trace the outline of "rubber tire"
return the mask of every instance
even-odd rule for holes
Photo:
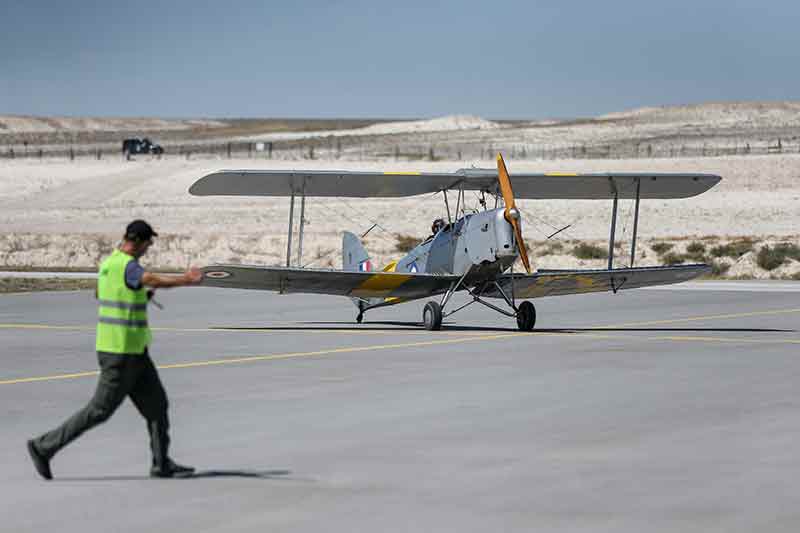
[[[426,329],[430,331],[437,331],[441,329],[442,321],[442,312],[441,307],[436,301],[429,301],[425,306],[423,312],[423,323]]]
[[[533,330],[536,320],[536,311],[534,305],[528,301],[523,301],[519,306],[517,312],[517,325],[520,330],[528,332]]]

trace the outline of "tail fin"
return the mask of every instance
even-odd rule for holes
[[[343,235],[342,248],[342,268],[346,271],[372,271],[372,266],[370,258],[366,250],[363,246],[360,240],[355,234],[345,231]],[[360,311],[358,321],[360,322],[363,315],[364,306],[369,302],[360,298],[350,297],[354,304],[358,307]]]
[[[373,269],[369,255],[363,246],[360,240],[355,234],[345,231],[343,236],[342,249],[342,268],[346,271],[372,271]]]

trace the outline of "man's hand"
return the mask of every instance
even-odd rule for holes
[[[199,268],[192,267],[184,273],[183,276],[187,284],[196,284],[203,280],[203,275]]]
[[[193,285],[199,283],[203,278],[203,274],[198,268],[192,267],[181,275],[177,276],[173,275],[159,274],[145,271],[142,276],[142,284],[151,288],[166,288]]]

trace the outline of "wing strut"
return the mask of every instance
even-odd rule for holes
[[[299,237],[297,257],[297,264],[298,266],[302,265],[303,239],[304,235],[304,228],[305,220],[304,216],[305,206],[305,184],[302,189],[301,198],[300,216],[299,229]]]
[[[287,248],[286,263],[286,267],[291,267],[291,254],[292,236],[293,228],[294,212],[294,208],[295,196],[294,191],[292,188],[290,203],[289,217],[288,236]]]
[[[305,183],[301,189],[300,208],[300,213],[298,246],[296,264],[302,266],[302,257],[305,217]],[[290,200],[287,247],[286,260],[286,266],[291,267],[292,246],[294,217],[295,191],[292,189]]]
[[[609,245],[608,270],[613,269],[613,264],[614,244],[616,223],[618,203],[618,190],[614,181],[613,177],[609,179],[614,195],[612,213],[612,219],[611,223]]]
[[[634,268],[635,252],[637,235],[638,223],[639,210],[640,198],[640,178],[636,178],[636,190],[635,213],[631,249],[631,258],[630,267]]]

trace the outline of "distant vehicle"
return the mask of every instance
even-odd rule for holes
[[[137,138],[130,138],[123,141],[122,149],[123,155],[127,156],[138,154],[149,154],[160,155],[164,153],[164,149],[161,145],[152,143],[148,138],[139,139]]]

